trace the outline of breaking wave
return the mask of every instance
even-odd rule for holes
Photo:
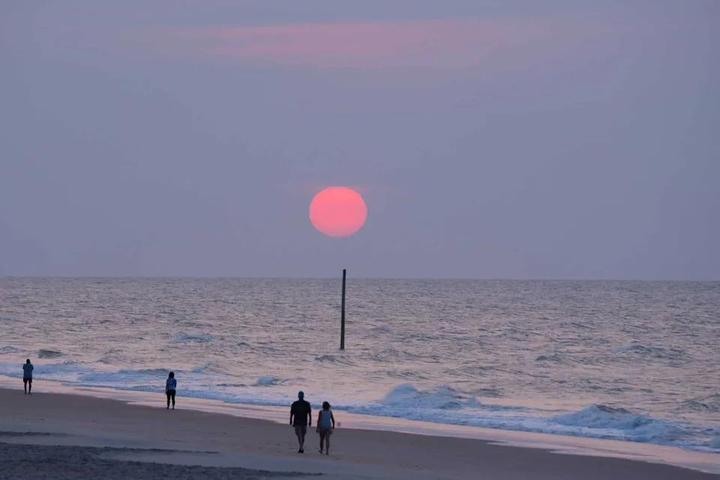
[[[285,380],[272,376],[259,376],[255,384],[255,385],[260,386],[270,386],[285,384]]]
[[[658,419],[622,408],[598,404],[594,404],[579,410],[559,415],[523,407],[481,403],[473,396],[445,386],[427,390],[422,390],[410,384],[402,384],[392,388],[380,401],[364,406],[345,406],[348,410],[360,413],[406,418],[425,421],[521,431],[579,436],[661,444],[715,451],[720,450],[718,443],[720,429],[705,428],[685,423]]]
[[[442,386],[430,391],[422,391],[410,384],[402,384],[395,387],[389,392],[385,396],[380,403],[386,406],[413,409],[439,409],[443,410],[454,409],[459,409],[465,406],[476,404],[474,397],[469,397],[447,386]]]
[[[556,416],[552,420],[557,424],[580,429],[577,434],[585,433],[595,437],[620,439],[644,442],[655,442],[662,443],[669,440],[678,439],[684,436],[681,427],[667,422],[631,412],[623,408],[612,407],[600,404],[594,404],[576,412]]]

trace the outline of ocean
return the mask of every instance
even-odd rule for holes
[[[720,453],[720,282],[550,281],[413,280],[348,279],[346,351],[339,351],[340,285],[339,279],[188,279],[0,278],[0,375],[20,377],[25,357],[35,363],[36,390],[46,378],[73,386],[96,386],[161,393],[169,370],[176,372],[179,403],[187,396],[247,404],[288,405],[301,389],[315,406],[327,399],[337,409],[356,413],[473,426],[647,442]]]

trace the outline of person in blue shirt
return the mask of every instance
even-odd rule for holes
[[[31,394],[32,386],[33,373],[34,367],[31,362],[30,359],[26,359],[26,363],[23,366],[23,374],[24,394]]]
[[[175,407],[176,387],[177,383],[174,372],[169,372],[169,375],[166,381],[166,385],[167,409],[169,409],[172,402],[172,408],[174,411]]]

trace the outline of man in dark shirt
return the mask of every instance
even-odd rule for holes
[[[311,419],[312,419],[310,403],[304,400],[304,392],[300,391],[298,394],[298,400],[292,403],[290,414],[290,424],[294,426],[295,432],[298,439],[299,448],[298,453],[304,453],[304,443],[307,427],[311,425]]]

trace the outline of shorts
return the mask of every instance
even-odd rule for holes
[[[32,378],[23,378],[23,382],[26,383],[30,383],[31,385],[32,381]]]
[[[319,427],[317,430],[318,433],[323,436],[328,435],[330,435],[332,432],[332,428],[328,427]]]
[[[305,435],[307,430],[307,425],[295,425],[294,427],[296,435]]]

